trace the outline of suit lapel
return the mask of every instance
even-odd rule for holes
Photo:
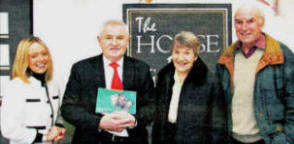
[[[93,69],[94,70],[93,73],[95,75],[95,79],[96,85],[99,85],[97,86],[101,87],[105,88],[106,86],[105,82],[104,67],[102,54],[101,56],[100,54],[94,62]]]
[[[135,69],[132,62],[129,58],[125,57],[124,56],[123,69],[123,84],[124,90],[132,90],[132,84],[134,80],[135,73]]]

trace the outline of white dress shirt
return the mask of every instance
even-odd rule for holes
[[[103,56],[104,70],[105,77],[106,87],[107,89],[111,89],[111,85],[114,71],[112,67],[110,65],[112,62]],[[123,69],[123,60],[125,59],[121,58],[120,60],[116,62],[118,65],[117,69],[118,73],[119,76],[121,81],[123,81],[122,73]]]
[[[104,69],[105,79],[106,88],[109,89],[111,89],[111,85],[114,72],[113,68],[110,65],[112,62],[103,56]],[[120,60],[116,62],[118,65],[117,69],[118,73],[119,76],[121,81],[123,82],[122,72],[123,70],[123,60],[125,59],[121,58]],[[126,129],[125,128],[122,132],[110,131],[108,131],[108,132],[118,136],[124,137],[128,137],[129,136],[128,133]]]
[[[174,81],[173,90],[172,96],[169,107],[168,120],[171,123],[176,123],[177,119],[178,112],[178,108],[180,96],[180,93],[182,88],[183,82],[180,82],[179,79],[177,72],[175,72],[174,77],[175,83]]]

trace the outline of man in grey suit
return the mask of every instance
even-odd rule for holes
[[[102,54],[75,63],[72,67],[70,76],[67,84],[61,109],[63,118],[75,126],[75,130],[72,143],[75,144],[96,144],[100,143],[105,144],[115,144],[117,143],[132,144],[138,143],[143,144],[148,144],[146,125],[150,123],[152,119],[153,109],[153,103],[154,99],[145,94],[153,88],[153,81],[152,81],[148,65],[141,61],[125,56],[126,49],[129,41],[129,36],[126,25],[120,21],[111,20],[105,23],[100,34],[97,38],[101,48],[102,48]],[[96,100],[98,88],[102,88],[126,90],[137,91],[137,96],[136,103],[137,107],[135,116],[123,111],[117,111],[107,114],[95,113]]]

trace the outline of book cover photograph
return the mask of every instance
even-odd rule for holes
[[[134,91],[127,91],[113,90],[102,88],[98,88],[97,98],[96,103],[96,108],[95,112],[98,113],[110,113],[114,111],[125,111],[131,114],[135,114],[136,112],[136,92]]]

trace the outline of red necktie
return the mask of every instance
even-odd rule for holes
[[[110,65],[113,69],[114,71],[111,85],[111,89],[119,90],[123,90],[123,86],[118,74],[117,68],[118,66],[118,64],[113,62],[113,63],[110,64]]]

